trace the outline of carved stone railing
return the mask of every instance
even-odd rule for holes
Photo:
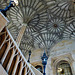
[[[2,26],[4,28],[0,28],[1,29],[0,34],[0,63],[2,66],[6,71],[8,75],[35,75],[28,63],[25,58],[21,52],[21,51],[18,47],[16,43],[10,33],[8,29],[7,28]]]
[[[42,73],[33,66],[31,64],[31,68],[35,74],[36,75],[43,75],[43,73]]]
[[[7,30],[9,29],[4,28],[2,32],[0,34],[0,62],[1,64],[9,75],[35,75],[27,62],[25,58],[18,47],[16,43],[12,37],[9,31]]]

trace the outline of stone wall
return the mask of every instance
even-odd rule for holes
[[[59,62],[63,60],[67,61],[70,65],[72,70],[72,74],[75,75],[75,40],[64,40],[60,42],[54,46],[51,50],[49,59],[48,59],[46,71],[47,75],[56,75],[56,66]]]
[[[40,49],[35,49],[37,50],[32,51],[30,59],[31,66],[32,64],[34,67],[38,66],[38,65],[42,67],[42,71],[43,71],[43,67],[41,59],[42,54],[43,56],[44,51]],[[28,61],[28,56],[29,56],[27,53],[26,58]],[[36,70],[35,69],[35,71],[36,71]]]
[[[8,75],[6,71],[4,69],[0,63],[0,75]]]
[[[75,40],[62,40],[62,41],[56,44],[51,50],[50,55],[47,62],[46,71],[46,75],[56,75],[56,66],[59,62],[63,60],[67,61],[70,65],[72,70],[72,74],[75,75]],[[41,57],[43,54],[43,50],[39,49],[36,50],[35,49],[32,53],[30,61],[31,63],[34,67],[38,65],[41,65],[43,69],[41,58]],[[28,54],[26,58],[28,59]]]

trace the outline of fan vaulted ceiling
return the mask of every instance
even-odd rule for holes
[[[75,0],[18,0],[19,4],[18,6],[13,7],[7,12],[7,16],[10,21],[10,22],[7,27],[8,27],[9,30],[15,40],[16,40],[17,37],[21,28],[26,24],[27,24],[26,28],[23,35],[20,45],[20,47],[23,53],[25,54],[29,50],[33,50],[37,48],[41,48],[43,49],[45,48],[47,53],[49,53],[51,48],[52,48],[52,46],[56,44],[58,42],[64,39],[75,39]],[[7,6],[8,4],[6,1],[2,0],[0,2],[0,8],[5,8],[6,4]]]

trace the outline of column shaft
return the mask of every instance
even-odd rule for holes
[[[19,46],[23,35],[26,28],[26,26],[23,26],[20,30],[16,40],[17,45]]]

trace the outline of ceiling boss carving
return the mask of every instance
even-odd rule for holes
[[[10,21],[9,25],[7,26],[12,35],[15,40],[18,35],[18,33],[22,26],[26,25],[26,29],[24,33],[20,44],[20,49],[21,47],[22,51],[26,53],[28,50],[32,50],[32,49],[36,48],[36,44],[38,48],[46,48],[47,51],[45,52],[49,53],[52,46],[58,42],[58,41],[66,38],[71,39],[75,39],[75,0],[18,0],[18,5],[13,8],[12,8],[7,12],[7,16]],[[5,7],[7,4],[8,3],[4,1],[6,0],[2,0],[0,1],[1,5],[0,3],[0,8],[5,8]]]
[[[59,18],[51,18],[48,23],[48,30],[53,33],[61,33],[63,31],[66,24],[64,23],[66,22]]]

